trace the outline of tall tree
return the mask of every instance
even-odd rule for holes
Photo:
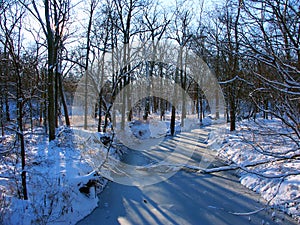
[[[220,13],[219,20],[224,26],[224,31],[222,40],[216,38],[217,52],[217,56],[220,61],[220,53],[222,57],[221,61],[224,61],[223,70],[226,75],[226,81],[223,80],[222,82],[225,86],[224,88],[227,101],[227,109],[230,122],[230,130],[233,131],[236,129],[236,120],[238,103],[239,97],[239,93],[240,89],[236,81],[240,74],[239,56],[240,46],[240,28],[241,30],[240,21],[241,13],[242,1],[235,2],[235,1],[228,0]],[[221,52],[219,51],[221,48]]]
[[[88,11],[88,21],[86,37],[86,47],[85,66],[85,81],[84,100],[84,129],[87,129],[88,119],[88,94],[89,66],[89,61],[91,45],[91,37],[93,21],[93,17],[98,3],[98,0],[91,0]]]
[[[180,82],[181,87],[183,90],[187,90],[187,77],[185,65],[186,65],[186,57],[184,49],[188,47],[188,42],[192,39],[191,24],[193,16],[191,11],[188,9],[183,9],[187,6],[178,4],[176,7],[174,23],[173,28],[171,32],[170,38],[175,40],[179,47],[179,51],[177,61],[177,69],[175,75],[175,80]],[[184,126],[184,120],[186,117],[186,101],[185,94],[186,93],[182,92],[181,101],[182,105],[181,110],[181,126]],[[175,127],[175,113],[175,106],[172,106],[171,121],[171,128]],[[174,135],[174,129],[171,129],[171,134]],[[177,76],[180,78],[177,80]]]
[[[47,88],[48,100],[48,118],[49,136],[49,140],[55,140],[55,129],[57,125],[58,110],[58,102],[59,84],[62,85],[61,78],[60,79],[61,74],[60,61],[61,48],[65,39],[65,34],[67,27],[67,23],[69,19],[70,15],[70,0],[63,0],[59,1],[55,0],[46,0],[43,2],[44,6],[44,18],[41,17],[40,9],[38,8],[36,0],[34,0],[29,4],[27,4],[21,1],[20,1],[38,21],[44,33],[46,39],[47,49],[47,61],[48,69],[47,67],[48,84]],[[66,122],[69,123],[67,107],[64,107],[66,119]],[[63,96],[61,97],[64,98],[63,93],[59,93]]]
[[[25,81],[22,78],[24,72],[22,62],[22,39],[21,41],[22,24],[25,12],[23,7],[19,4],[14,2],[9,2],[5,3],[1,3],[1,15],[2,19],[0,23],[0,28],[5,38],[0,40],[7,50],[6,61],[6,66],[11,65],[12,74],[14,74],[16,87],[16,98],[15,100],[17,104],[17,128],[16,133],[18,137],[20,145],[21,161],[21,169],[22,197],[24,200],[28,200],[27,186],[26,177],[26,172],[25,168],[26,164],[26,154],[25,143],[23,125],[24,127],[24,105],[26,101],[25,95],[24,95],[22,83]]]
[[[122,89],[127,86],[126,90],[123,95],[123,99],[121,113],[121,129],[124,129],[125,125],[126,113],[126,105],[129,110],[128,113],[127,118],[130,122],[132,115],[130,95],[128,92],[130,92],[130,81],[131,83],[130,73],[128,73],[131,69],[130,60],[131,62],[130,47],[130,42],[133,36],[141,32],[139,28],[139,22],[142,10],[146,2],[138,0],[131,0],[127,1],[121,0],[114,0],[113,2],[114,8],[118,17],[117,24],[116,22],[115,26],[122,35],[121,39],[123,43],[123,50],[121,74],[123,77]],[[128,74],[125,77],[124,74]]]
[[[143,11],[143,16],[142,25],[146,28],[141,28],[145,30],[143,38],[149,42],[151,54],[149,61],[145,63],[147,63],[147,67],[149,71],[147,71],[147,78],[149,83],[147,92],[150,93],[150,89],[153,88],[151,80],[154,73],[155,65],[160,62],[155,61],[160,59],[157,57],[160,53],[158,51],[158,46],[161,45],[161,41],[166,33],[168,27],[171,21],[168,17],[167,12],[160,6],[158,2],[153,2],[146,6]],[[151,97],[149,95],[145,100],[145,108],[143,118],[146,121],[150,112]],[[154,111],[155,111],[158,104],[156,101],[159,100],[161,101],[161,114],[164,111],[163,106],[163,100],[152,96],[152,100]],[[159,69],[161,77],[162,78],[162,64],[160,64]]]
[[[251,70],[256,79],[255,87],[251,95],[257,106],[262,111],[282,120],[286,126],[293,130],[294,134],[286,134],[299,145],[300,131],[300,105],[299,101],[300,81],[300,49],[300,26],[299,1],[291,0],[261,1],[259,0],[254,2],[245,2],[243,9],[246,13],[247,17],[252,22],[248,32],[243,36],[245,44],[251,54],[248,55],[251,60],[256,62],[256,66],[253,66]],[[260,101],[268,103],[268,108],[263,105]]]

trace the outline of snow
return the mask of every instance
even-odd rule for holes
[[[31,134],[26,134],[26,167],[28,183],[28,201],[20,200],[17,195],[21,190],[20,175],[21,167],[19,155],[14,149],[16,135],[7,135],[0,138],[0,220],[5,224],[74,224],[92,212],[98,205],[97,193],[102,191],[107,182],[97,171],[109,179],[111,167],[118,163],[120,153],[115,142],[113,148],[109,148],[101,139],[111,137],[106,134],[73,128],[60,127],[57,131],[57,139],[49,143],[46,136],[37,134],[42,131],[36,130]],[[269,120],[257,119],[256,121],[250,120],[244,120],[238,123],[236,132],[229,132],[222,123],[209,116],[204,118],[201,125],[211,130],[207,142],[208,148],[214,151],[218,151],[218,156],[229,164],[234,164],[241,168],[239,172],[241,183],[248,188],[261,194],[272,207],[278,208],[300,221],[300,214],[299,210],[300,202],[300,159],[289,160],[294,155],[300,153],[295,144],[288,136],[292,131],[285,127],[281,121],[275,119]],[[125,133],[118,133],[114,142],[120,141],[125,144],[137,145],[144,140],[152,140],[151,144],[170,134],[170,120],[160,121],[156,118],[151,118],[147,121],[134,121],[125,127]],[[184,121],[184,127],[176,120],[176,133],[193,129],[195,125],[200,128],[199,120],[191,118]],[[88,187],[89,193],[80,192],[80,188],[85,188],[90,180],[96,180],[95,187]],[[108,155],[108,162],[105,160]]]
[[[125,129],[126,133],[130,133],[132,134],[130,141],[132,141],[137,138],[138,139],[142,140],[149,139],[156,139],[170,135],[171,135],[170,126],[170,120],[166,120],[162,121],[159,120],[159,115],[158,115],[152,114],[154,115],[149,116],[149,120],[145,121],[137,120],[134,121],[129,123],[129,128],[131,128],[126,130]],[[181,122],[177,120],[175,122],[175,134],[184,131],[189,131],[196,127],[200,127],[199,120],[200,119],[194,118],[188,118],[184,119],[184,125],[182,128],[181,123]],[[211,118],[206,118],[203,120],[203,124],[206,125],[211,124]],[[130,138],[130,137],[127,136],[127,138]]]
[[[300,159],[296,159],[290,160],[293,156],[300,153],[294,142],[287,135],[291,134],[291,130],[283,125],[281,121],[276,119],[269,120],[259,119],[255,121],[251,120],[244,120],[239,123],[235,132],[227,132],[225,142],[219,150],[218,156],[231,164],[233,163],[243,168],[247,165],[259,164],[260,165],[248,167],[244,170],[239,170],[240,181],[243,185],[252,190],[259,193],[273,207],[279,208],[300,222]],[[277,133],[286,134],[281,136]],[[268,162],[260,164],[258,162]]]
[[[242,184],[248,188],[261,194],[263,198],[267,200],[271,207],[280,209],[300,221],[299,205],[300,193],[299,189],[300,185],[300,161],[296,160],[290,161],[289,159],[295,154],[300,153],[292,150],[296,148],[296,143],[292,141],[286,136],[279,135],[278,133],[288,135],[290,134],[291,130],[285,127],[280,120],[269,120],[257,119],[256,121],[250,120],[245,120],[237,124],[237,132],[232,132],[226,131],[223,121],[214,120],[209,116],[203,119],[202,125],[211,130],[207,139],[207,144],[208,148],[218,152],[219,157],[231,164],[234,163],[241,167],[245,167],[248,171],[239,170],[240,180]],[[152,139],[155,143],[155,139],[165,135],[169,135],[169,131],[170,121],[157,121],[156,117],[157,122],[147,121],[135,121],[130,123],[126,131],[126,139],[128,143],[138,142],[147,139]],[[180,121],[176,121],[176,132],[187,131],[191,129],[196,125],[200,127],[199,120],[190,118],[184,121],[185,126],[181,127]],[[286,160],[278,160],[279,157],[286,157]],[[249,166],[260,163],[258,166]],[[224,136],[226,137],[224,142]]]
[[[152,146],[166,136],[170,135],[170,120],[161,121],[158,119],[160,115],[151,115],[147,121],[141,120],[135,120],[127,124],[129,125],[125,127],[124,131],[122,131],[119,123],[115,128],[117,134],[116,139],[126,146],[130,148],[139,148],[138,145],[145,140],[153,140]],[[196,124],[186,119],[187,123],[182,129],[180,122],[178,121],[175,122],[175,133],[178,133],[182,131],[190,128]]]
[[[20,175],[21,168],[17,152],[11,152],[5,155],[0,155],[0,220],[5,224],[20,224],[24,225],[35,224],[74,224],[92,212],[98,203],[97,193],[101,192],[108,181],[95,173],[96,168],[103,162],[107,153],[107,148],[99,141],[103,134],[92,132],[66,128],[62,127],[57,132],[58,139],[49,143],[46,136],[42,135],[27,135],[26,142],[26,148],[27,160],[26,164],[27,178],[27,187],[29,200],[25,201],[18,198],[18,192],[21,192]],[[85,186],[90,180],[96,181],[94,187],[89,187],[89,193],[80,192],[80,188]],[[12,146],[6,142],[13,142],[13,135],[7,136],[5,146]],[[118,156],[114,148],[112,148],[109,155],[116,159]]]

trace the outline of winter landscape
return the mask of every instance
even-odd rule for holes
[[[276,0],[176,1],[172,3],[166,1],[126,0],[7,0],[0,3],[0,224],[8,225],[29,224],[219,224],[300,224],[300,10],[300,0]]]

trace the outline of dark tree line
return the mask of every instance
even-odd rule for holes
[[[85,75],[85,98],[87,99],[88,80],[97,78],[99,93],[104,83],[104,79],[110,80],[112,89],[121,90],[133,81],[130,75],[131,61],[130,43],[133,39],[151,43],[151,49],[155,52],[158,44],[168,40],[174,40],[180,47],[189,49],[205,60],[220,81],[226,100],[227,116],[231,130],[235,130],[236,120],[245,117],[255,117],[257,113],[262,112],[265,118],[271,115],[281,118],[297,131],[299,120],[292,112],[298,111],[299,57],[299,14],[296,1],[226,1],[222,7],[218,7],[212,12],[206,12],[201,4],[199,12],[195,12],[183,2],[177,2],[174,9],[167,10],[157,2],[152,3],[138,0],[126,1],[117,0],[100,3],[95,0],[90,1],[83,10],[75,7],[70,0],[58,1],[2,1],[1,10],[2,23],[1,50],[3,59],[15,54],[23,55],[30,51],[38,59],[35,72],[45,85],[39,89],[46,88],[42,95],[48,100],[43,103],[47,111],[41,109],[41,116],[48,131],[50,140],[55,139],[55,128],[59,126],[59,116],[63,112],[65,124],[70,126],[69,111],[64,89],[64,78],[74,76],[78,79]],[[4,94],[1,99],[2,115],[1,113],[2,133],[4,133],[4,121],[10,121],[9,94]],[[33,40],[29,46],[23,45],[25,38],[20,38],[20,45],[9,51],[10,41],[17,42],[16,32],[22,34],[29,29]],[[80,11],[86,15],[79,37],[75,35],[76,28],[72,27],[73,16]],[[184,72],[184,55],[177,59],[179,67],[179,80],[183,89],[187,89],[186,76]],[[154,113],[157,109],[156,98],[149,97],[145,101],[144,120],[147,118],[153,103]],[[104,77],[104,60],[109,52],[112,59],[113,74]],[[8,66],[4,66],[2,73],[2,89],[9,93],[8,86],[10,79]],[[107,108],[100,92],[97,105],[97,114],[104,115]],[[122,111],[121,125],[123,128],[126,118],[129,122],[132,117],[132,111]],[[186,114],[186,103],[183,99],[181,109],[181,121],[183,125]],[[86,100],[84,116],[84,128],[87,128],[88,112]],[[149,64],[149,72],[147,76],[151,77],[154,71],[154,59]],[[122,104],[130,106],[131,103],[124,93]],[[79,45],[67,45],[69,39],[75,41],[77,37]],[[272,95],[276,95],[282,105],[274,104]],[[36,27],[30,27],[27,17],[35,21]],[[26,26],[19,26],[18,21],[27,20]],[[102,119],[100,115],[98,131],[101,130]],[[124,46],[122,54],[117,52],[121,45]],[[201,105],[205,96],[199,95]],[[10,63],[2,59],[2,64]]]
[[[110,88],[105,90],[114,96],[128,85],[128,92],[135,78],[132,72],[133,54],[129,47],[133,40],[148,42],[155,56],[157,46],[168,40],[174,40],[180,48],[187,48],[205,60],[218,79],[226,99],[227,119],[230,123],[230,129],[235,130],[236,119],[255,117],[261,111],[265,119],[271,116],[281,118],[299,137],[299,16],[298,1],[240,1],[227,0],[223,6],[215,8],[213,12],[204,10],[203,5],[199,6],[200,10],[196,12],[186,6],[190,3],[177,2],[173,9],[167,9],[158,3],[136,0],[125,1],[117,0],[99,3],[95,0],[88,1],[82,9],[70,0],[58,1],[6,1],[1,3],[1,87],[4,92],[1,98],[1,130],[4,135],[6,121],[10,121],[12,112],[10,102],[14,102],[11,93],[16,91],[10,85],[14,79],[10,67],[23,74],[23,65],[19,65],[21,61],[25,64],[32,64],[30,80],[38,79],[30,88],[34,90],[40,107],[38,111],[51,140],[55,139],[55,129],[61,124],[59,116],[64,115],[64,123],[70,127],[69,110],[70,103],[65,95],[72,96],[74,90],[66,92],[68,80],[79,80],[83,75],[85,79],[85,99],[89,99],[87,95],[90,82],[97,86],[98,92],[97,112],[93,115],[99,116],[98,131],[106,130],[107,119],[116,117],[107,112],[109,104],[101,87],[109,80]],[[178,63],[178,81],[183,89],[189,91],[184,65],[185,56],[179,54]],[[160,103],[158,98],[149,96],[144,101],[144,119],[146,120],[151,111],[156,112]],[[156,70],[154,57],[149,63],[145,76],[150,80]],[[132,120],[132,110],[125,112],[125,106],[121,113],[121,127],[125,127],[125,120]],[[180,109],[182,126],[187,112],[187,102],[183,99]],[[86,20],[79,25],[74,25],[74,16],[85,12]],[[105,74],[105,59],[111,56],[112,74]],[[87,129],[89,112],[86,100],[84,106],[84,128]],[[122,104],[130,109],[132,104],[128,95],[124,92]],[[199,94],[197,98],[197,108],[202,108],[205,95]],[[31,36],[31,43],[25,45],[25,33]],[[36,116],[31,110],[31,125]],[[34,19],[35,27],[27,22]],[[27,58],[26,54],[35,55]],[[122,53],[118,52],[122,45]],[[101,116],[106,114],[106,120]],[[25,26],[21,25],[24,20]]]

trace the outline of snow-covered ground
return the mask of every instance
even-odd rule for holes
[[[262,197],[267,200],[271,207],[275,207],[280,209],[292,216],[300,223],[300,172],[299,147],[297,151],[296,143],[286,136],[291,133],[291,129],[285,128],[281,121],[275,119],[269,120],[259,119],[255,121],[251,120],[245,120],[239,123],[236,132],[227,132],[225,143],[219,151],[219,156],[230,164],[237,164],[242,167],[239,171],[240,178],[240,182],[247,187],[261,194]],[[252,164],[259,164],[255,166],[248,166]]]
[[[108,140],[106,135],[92,131],[85,131],[81,129],[61,127],[57,131],[57,139],[49,143],[47,137],[42,129],[37,129],[32,133],[25,133],[26,165],[28,201],[21,200],[22,193],[21,178],[21,162],[18,142],[16,142],[17,137],[13,134],[1,137],[0,144],[0,224],[8,225],[51,224],[75,224],[93,211],[98,206],[98,199],[97,194],[101,192],[107,183],[107,179],[104,179],[102,175],[109,178],[109,173],[118,162],[123,150],[122,146],[114,143],[113,147],[109,148],[110,144],[105,142]],[[147,138],[156,138],[165,136],[168,131],[169,122],[160,122],[142,123],[137,122],[134,126],[129,126],[125,129],[131,129],[125,137],[131,140],[141,140]],[[180,123],[176,122],[176,131],[180,132]],[[115,141],[118,142],[117,135]]]
[[[118,162],[120,153],[116,145],[107,152],[109,144],[103,144],[107,140],[104,135],[96,132],[62,127],[57,131],[58,139],[50,143],[44,135],[39,135],[42,131],[35,130],[35,135],[27,133],[26,138],[26,151],[27,157],[26,168],[28,180],[28,201],[19,200],[18,196],[21,191],[21,175],[20,156],[14,152],[17,148],[14,135],[3,137],[0,142],[0,223],[9,224],[74,224],[94,210],[98,203],[97,195],[104,187],[107,181],[96,172],[100,166],[102,175],[107,172],[109,177],[109,170],[103,164],[108,155],[110,156],[108,164],[112,166]],[[226,132],[225,142],[223,142],[223,131],[217,133],[217,129],[213,129],[208,140],[208,147],[215,150],[220,146],[220,140],[224,145],[219,149],[218,156],[231,164],[237,164],[245,170],[239,170],[241,183],[247,187],[259,193],[268,201],[270,205],[279,208],[294,217],[300,222],[300,214],[299,210],[300,204],[300,160],[288,159],[300,152],[290,151],[296,148],[296,143],[285,136],[277,133],[286,134],[290,133],[289,129],[285,128],[279,120],[264,120],[260,119],[255,122],[247,120],[240,122],[236,132]],[[159,138],[169,133],[169,121],[160,121],[156,118],[151,118],[155,120],[148,122],[135,121],[128,125],[125,139],[129,142]],[[196,118],[185,121],[185,127],[180,129],[180,122],[176,121],[176,132],[191,129],[194,125],[200,126]],[[209,126],[213,123],[211,118],[205,118],[202,125]],[[254,166],[248,166],[261,162],[272,161]],[[93,181],[89,188],[88,181]],[[275,175],[279,178],[269,178]],[[117,134],[116,139],[120,138]]]
[[[211,127],[211,131],[207,140],[209,149],[218,151],[218,156],[229,164],[233,164],[242,168],[238,170],[241,183],[248,188],[261,194],[262,197],[267,200],[270,206],[282,210],[293,217],[300,223],[300,163],[299,156],[300,152],[296,145],[295,141],[287,136],[293,135],[291,129],[285,127],[283,123],[279,120],[274,119],[270,120],[257,119],[256,121],[250,120],[246,120],[242,121],[237,124],[237,130],[233,132],[226,131],[223,123],[211,119],[211,117],[205,117],[201,126]],[[131,124],[131,131],[135,137],[140,139],[155,138],[159,137],[163,133],[169,134],[169,121],[163,122],[164,121],[154,124],[135,122]],[[199,121],[195,118],[190,118],[185,121],[185,127],[181,129],[179,120],[176,124],[176,131],[190,130],[195,125],[200,126]],[[291,159],[297,155],[298,159]]]
[[[17,225],[18,224],[74,224],[87,215],[97,206],[98,202],[97,194],[103,189],[107,181],[97,174],[95,170],[103,163],[107,153],[107,147],[100,142],[103,135],[98,133],[79,130],[62,127],[58,131],[58,138],[54,141],[49,143],[44,135],[26,135],[26,153],[27,157],[26,168],[28,180],[27,185],[29,200],[25,201],[18,198],[19,193],[21,192],[20,173],[21,169],[19,156],[13,149],[15,139],[12,135],[1,138],[1,150],[12,148],[11,152],[1,156],[0,169],[0,223]],[[114,159],[118,160],[118,155],[115,148],[110,148],[110,156]],[[35,133],[43,133],[36,130]]]

